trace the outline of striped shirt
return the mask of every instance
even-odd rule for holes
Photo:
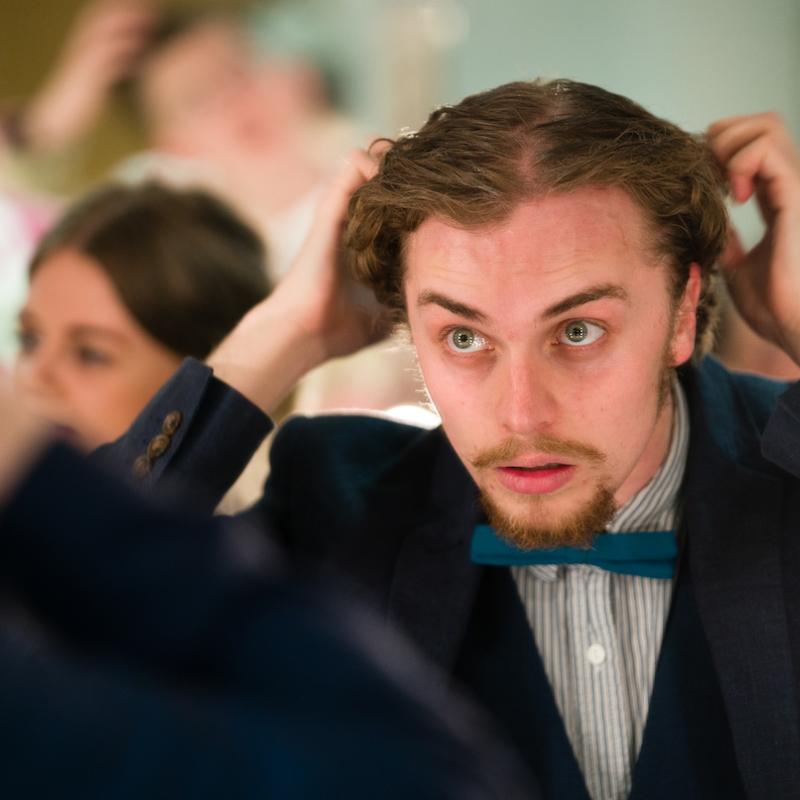
[[[593,800],[618,800],[629,795],[633,767],[640,749],[660,647],[671,598],[672,580],[617,574],[587,565],[545,565],[512,568],[567,734]],[[617,512],[607,528],[607,532],[676,530],[679,514],[679,491],[684,472],[689,439],[688,411],[683,391],[676,381],[672,392],[676,402],[668,456],[652,480]]]

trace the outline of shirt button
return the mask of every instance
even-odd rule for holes
[[[587,647],[586,655],[588,660],[592,665],[597,666],[601,665],[606,660],[606,650],[602,645],[595,643]]]

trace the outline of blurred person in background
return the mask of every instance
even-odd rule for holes
[[[320,181],[331,160],[349,148],[352,132],[328,102],[325,77],[309,60],[296,56],[280,57],[259,53],[241,19],[232,13],[159,11],[157,5],[130,0],[95,0],[81,10],[42,86],[28,102],[7,109],[0,126],[0,148],[6,159],[2,171],[3,185],[21,188],[48,186],[89,133],[117,88],[123,89],[143,125],[150,156],[122,166],[123,172],[148,176],[153,172],[180,182],[210,183],[271,242],[273,278],[285,271],[305,233]]]
[[[274,283],[286,272],[308,230],[319,193],[332,164],[354,143],[355,129],[333,105],[332,80],[306,56],[259,52],[241,19],[227,12],[171,13],[131,0],[96,0],[80,13],[53,71],[33,100],[4,118],[6,152],[49,156],[70,151],[92,126],[115,86],[122,85],[143,123],[149,150],[122,163],[117,172],[126,179],[156,178],[181,185],[202,185],[223,196],[262,236],[270,251],[270,278]],[[326,366],[303,382],[294,401],[299,409],[310,410],[344,406],[382,408],[420,400],[411,352],[392,343],[340,363]]]
[[[29,294],[19,317],[19,350],[15,370],[16,380],[32,410],[57,425],[75,444],[89,450],[121,436],[156,391],[187,356],[203,360],[250,308],[269,294],[264,268],[266,257],[260,237],[222,202],[201,190],[180,190],[149,183],[134,187],[112,186],[95,191],[71,208],[41,242],[31,262]],[[266,474],[266,454],[262,451],[224,501],[226,510],[235,510],[256,496]]]
[[[332,107],[324,74],[307,59],[260,52],[240,20],[228,13],[205,13],[189,15],[165,14],[158,21],[130,73],[126,86],[144,125],[154,158],[139,158],[122,168],[132,172],[155,170],[179,180],[207,181],[259,230],[270,245],[272,278],[277,279],[287,270],[307,230],[323,180],[335,158],[348,150],[354,134],[350,126]]]

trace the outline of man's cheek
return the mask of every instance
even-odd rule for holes
[[[480,451],[482,445],[486,446],[482,423],[463,413],[458,413],[452,408],[438,409],[445,435],[453,448],[462,461],[469,465],[471,455]]]
[[[456,449],[462,453],[470,448],[472,442],[479,440],[481,436],[490,426],[484,416],[478,410],[473,402],[456,391],[453,395],[438,399],[431,397],[442,421],[443,428]]]

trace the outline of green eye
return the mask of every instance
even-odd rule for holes
[[[571,323],[567,328],[565,332],[568,340],[574,343],[582,343],[587,337],[589,333],[588,326],[582,322],[577,322],[575,323]]]
[[[458,352],[475,352],[482,349],[486,346],[486,340],[470,328],[460,327],[451,330],[447,335],[447,341],[451,349]]]
[[[604,330],[597,324],[583,320],[576,320],[567,323],[563,330],[559,340],[565,344],[577,346],[585,346],[593,343],[604,335]]]
[[[475,333],[469,329],[461,328],[452,332],[452,340],[455,347],[459,349],[469,349],[475,342]]]

